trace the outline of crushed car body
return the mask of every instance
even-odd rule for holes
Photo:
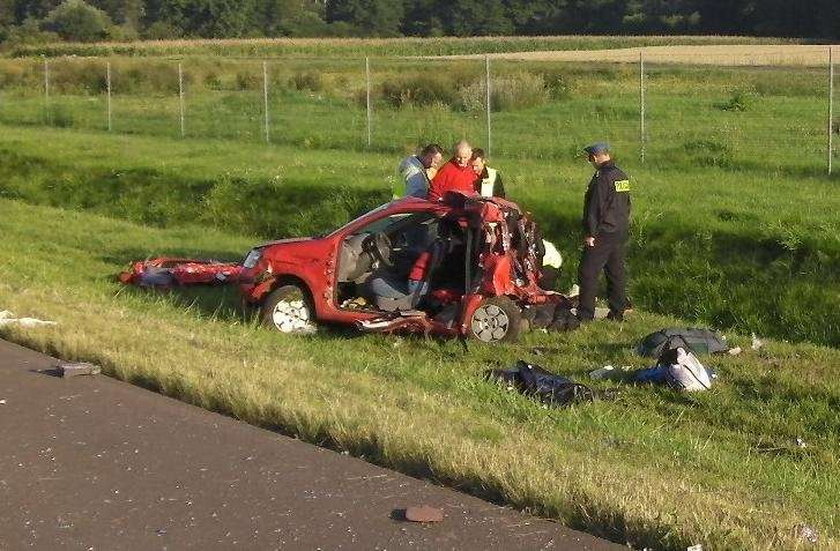
[[[545,306],[566,311],[571,305],[565,296],[540,288],[542,240],[534,221],[514,203],[498,198],[485,198],[450,192],[439,202],[410,197],[389,202],[322,236],[274,241],[253,247],[230,280],[238,282],[245,303],[258,307],[262,324],[285,333],[310,333],[318,322],[356,325],[361,331],[410,331],[453,337],[474,337],[487,342],[514,340],[524,327],[523,316],[529,308]],[[203,280],[209,283],[215,276],[209,274]]]

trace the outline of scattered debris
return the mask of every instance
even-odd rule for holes
[[[752,341],[751,346],[752,350],[756,351],[763,347],[765,343],[754,334],[756,333],[751,333]]]
[[[735,348],[731,348],[728,352],[728,354],[733,356],[738,355],[742,353],[742,351],[741,347],[733,347]]]
[[[133,262],[129,269],[118,275],[118,280],[127,285],[132,284],[145,287],[171,287],[175,285],[218,284],[238,283],[244,267],[237,263],[208,259],[193,259],[173,257],[159,257],[143,261]]]
[[[612,365],[607,365],[589,372],[589,377],[592,379],[602,379],[607,378],[613,374],[615,369]]]
[[[818,543],[819,537],[817,531],[813,528],[804,524],[797,525],[799,539],[814,544]]]
[[[686,548],[686,551],[703,551],[703,547],[702,544],[696,544]]]
[[[48,325],[57,325],[57,322],[51,321],[47,321],[29,317],[19,318],[15,318],[12,312],[5,310],[0,312],[0,328],[7,325],[16,324],[25,328],[30,328]]]
[[[714,372],[701,364],[694,354],[679,347],[662,353],[656,366],[639,370],[634,373],[633,380],[637,382],[645,382],[666,384],[675,389],[690,392],[708,390],[712,384],[712,380],[717,377]]]
[[[7,403],[6,399],[0,399],[0,405],[5,405]]]
[[[689,352],[696,354],[716,354],[726,352],[730,349],[725,338],[720,334],[712,330],[704,328],[688,328],[672,327],[662,329],[646,336],[641,340],[637,348],[639,355],[649,357],[659,357],[663,352],[680,347]]]
[[[797,447],[801,448],[805,448],[808,446],[807,445],[804,440],[800,437],[797,437],[795,440]]]
[[[61,377],[70,377],[80,375],[95,375],[101,373],[101,368],[96,365],[84,362],[80,363],[60,363],[57,367],[58,372]]]
[[[430,523],[434,523],[443,521],[444,517],[443,511],[441,509],[425,505],[408,507],[405,511],[405,519],[412,522]]]
[[[582,402],[591,402],[596,399],[596,395],[589,387],[562,376],[551,373],[538,365],[519,360],[510,370],[490,370],[485,373],[485,377],[490,380],[497,380],[505,383],[508,387],[512,386],[524,394],[534,397],[547,405],[558,407],[567,406]]]

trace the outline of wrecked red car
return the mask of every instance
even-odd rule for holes
[[[496,198],[489,199],[450,193],[440,203],[408,197],[384,205],[323,236],[280,240],[261,245],[248,252],[238,277],[245,301],[260,308],[261,323],[284,333],[310,333],[318,322],[353,324],[366,331],[413,331],[446,336],[474,337],[486,342],[514,340],[523,328],[523,310],[540,305],[569,306],[565,296],[539,288],[542,241],[533,220],[514,203]]]

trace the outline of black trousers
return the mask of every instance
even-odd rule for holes
[[[584,320],[591,320],[594,316],[595,302],[599,272],[603,270],[606,276],[609,310],[614,315],[622,314],[626,308],[626,286],[625,263],[627,235],[622,233],[619,234],[603,234],[596,237],[594,247],[584,246],[579,269],[579,283],[580,289],[578,311],[578,318]]]

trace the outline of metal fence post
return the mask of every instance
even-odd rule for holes
[[[180,122],[180,126],[181,138],[185,137],[185,102],[184,97],[183,78],[182,63],[178,62],[178,67],[179,98]]]
[[[490,62],[489,55],[485,55],[485,70],[486,92],[486,131],[487,135],[486,140],[486,156],[491,156],[492,133],[491,126],[491,89],[490,66]]]
[[[371,94],[371,83],[370,72],[369,57],[365,56],[365,63],[366,87],[366,109],[367,131],[367,146],[370,148],[372,144],[372,117]]]
[[[833,49],[829,46],[828,53],[829,75],[829,84],[828,89],[829,93],[828,102],[828,133],[827,137],[828,145],[827,159],[828,167],[828,173],[830,176],[832,172],[833,150],[833,121],[834,117],[833,112],[833,86],[834,78],[833,53]]]
[[[46,121],[48,126],[52,124],[52,119],[50,109],[50,92],[49,65],[48,60],[44,59],[44,81],[45,103]]]
[[[267,65],[267,61],[263,61],[263,76],[264,84],[263,88],[264,96],[264,124],[265,142],[270,144],[269,107],[269,98],[268,100],[269,89]]]
[[[106,113],[107,129],[110,133],[112,130],[112,96],[111,73],[111,66],[110,62],[107,62],[106,67],[106,89],[107,93],[106,100]]]
[[[643,51],[640,50],[639,57],[639,78],[640,100],[640,162],[645,163],[646,147],[646,123],[645,119],[646,115],[645,94],[645,72]]]

